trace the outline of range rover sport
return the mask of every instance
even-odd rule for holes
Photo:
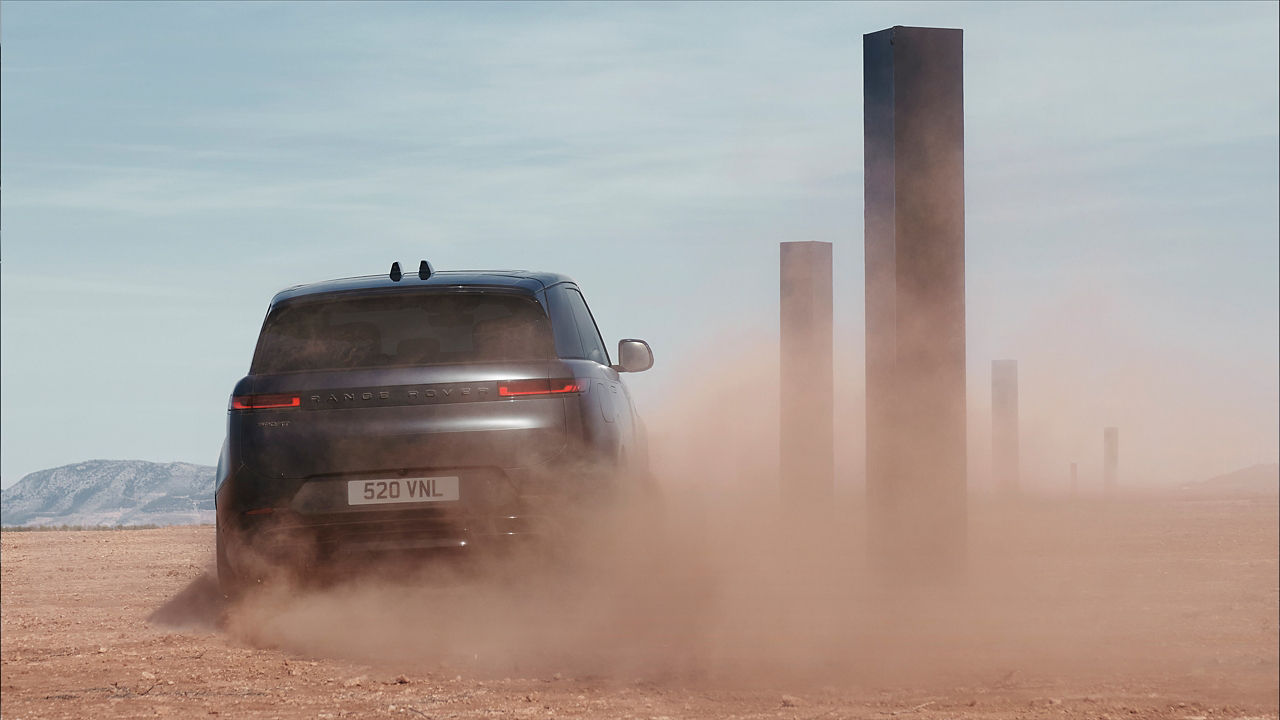
[[[586,498],[613,493],[622,484],[647,482],[645,432],[619,373],[645,371],[654,363],[650,347],[641,340],[620,340],[617,363],[612,362],[578,285],[563,275],[519,271],[436,272],[423,260],[416,275],[402,273],[397,262],[389,274],[328,281],[285,289],[272,299],[249,370],[233,390],[216,480],[217,566],[223,593],[234,594],[281,560],[293,567],[368,553],[477,548],[555,529],[565,511]]]

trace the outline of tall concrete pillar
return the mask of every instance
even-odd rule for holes
[[[1118,427],[1105,427],[1103,435],[1103,471],[1104,487],[1108,492],[1116,489],[1118,482],[1119,436]]]
[[[1020,483],[1019,410],[1017,360],[993,360],[992,365],[992,476],[995,486],[1000,492],[1011,495],[1018,491]]]
[[[966,554],[966,401],[962,30],[896,27],[864,36],[864,149],[866,322],[867,483],[870,541],[874,557],[895,576],[924,580],[961,572]]]
[[[785,242],[780,244],[780,339],[781,343],[780,418],[782,493],[788,504],[810,504],[831,499],[833,488],[833,411],[834,407],[833,368],[832,244],[825,242]]]

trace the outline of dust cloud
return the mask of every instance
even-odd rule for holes
[[[1171,495],[1057,498],[1027,493],[1016,500],[970,495],[968,569],[963,579],[907,585],[890,583],[869,568],[861,476],[861,444],[837,445],[837,491],[829,504],[799,509],[779,502],[776,362],[718,366],[715,377],[673,384],[686,390],[661,408],[645,407],[654,472],[664,494],[660,510],[619,507],[593,514],[574,541],[555,553],[512,556],[480,568],[440,561],[370,570],[318,588],[276,583],[223,609],[223,630],[247,645],[426,671],[500,677],[569,676],[753,686],[842,685],[923,687],[1079,678],[1103,682],[1119,673],[1141,677],[1231,678],[1232,692],[1274,698],[1278,633],[1275,618],[1277,511],[1274,497],[1197,507]],[[861,436],[862,415],[845,410],[859,391],[852,382],[837,387],[836,438]],[[1263,645],[1221,643],[1224,635],[1263,634]],[[1270,534],[1238,532],[1244,515]]]

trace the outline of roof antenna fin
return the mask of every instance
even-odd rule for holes
[[[398,262],[393,262],[389,275],[391,280],[398,283],[402,278],[402,274],[400,266]]]
[[[433,273],[433,269],[429,262],[425,260],[421,260],[419,265],[418,274],[420,280],[428,280]]]

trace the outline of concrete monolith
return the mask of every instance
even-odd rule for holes
[[[1103,435],[1103,470],[1104,488],[1108,491],[1114,491],[1118,485],[1119,447],[1119,432],[1117,427],[1105,427]]]
[[[1018,378],[1017,360],[992,360],[991,388],[992,476],[994,487],[1004,495],[1013,495],[1017,493],[1020,483],[1020,456]]]
[[[833,489],[833,420],[834,400],[833,379],[832,244],[825,242],[782,242],[780,246],[780,383],[781,492],[788,505],[809,505],[830,501]]]
[[[880,566],[899,578],[926,581],[954,576],[963,570],[966,553],[966,384],[963,77],[961,30],[896,26],[864,37],[864,158],[867,451],[867,483],[870,547]]]

